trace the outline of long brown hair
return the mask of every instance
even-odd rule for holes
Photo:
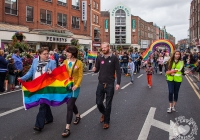
[[[181,56],[181,52],[180,51],[175,51],[173,55],[170,59],[168,63],[168,70],[171,70],[172,68],[173,63],[175,59],[175,54],[178,52],[180,53],[180,57],[178,61],[180,61],[182,57]]]

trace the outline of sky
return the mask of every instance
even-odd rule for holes
[[[183,39],[188,38],[189,21],[190,7],[191,0],[101,0],[101,11],[107,11],[111,9],[116,6],[119,2],[125,5],[130,8],[131,8],[131,11],[132,15],[137,16],[148,22],[152,22],[156,24],[157,26],[162,27],[166,26],[166,31],[176,37],[176,44],[178,42],[177,41]]]

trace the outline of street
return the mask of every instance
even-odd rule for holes
[[[95,105],[95,96],[98,80],[98,76],[90,72],[85,73],[81,87],[81,92],[76,103],[79,111],[82,117],[81,122],[77,125],[71,124],[71,135],[66,139],[73,140],[135,140],[139,139],[158,140],[169,140],[169,132],[163,130],[160,124],[160,128],[150,125],[149,132],[145,127],[145,121],[149,124],[147,117],[151,109],[155,109],[154,119],[159,121],[167,126],[170,125],[170,120],[174,122],[176,117],[183,116],[188,119],[192,118],[200,128],[200,120],[199,113],[200,109],[199,100],[199,93],[195,93],[196,89],[193,89],[194,85],[191,86],[192,81],[188,82],[189,77],[184,76],[183,81],[181,85],[177,107],[176,106],[177,111],[170,114],[167,113],[168,103],[168,89],[165,77],[164,75],[154,74],[153,77],[153,86],[150,90],[147,85],[146,74],[142,69],[141,73],[134,75],[135,77],[134,84],[129,84],[131,78],[123,76],[122,74],[121,89],[115,92],[112,107],[110,127],[107,131],[102,128],[103,124],[99,122],[101,115]],[[23,104],[21,90],[6,94],[0,95],[0,140],[57,140],[62,139],[61,134],[64,130],[66,121],[67,105],[65,104],[58,107],[51,107],[54,118],[54,122],[50,124],[45,125],[44,129],[40,132],[35,132],[33,129],[36,116],[38,112],[38,107],[33,108],[26,111],[22,108]],[[198,131],[196,136],[194,135],[195,140],[200,140],[200,131]],[[141,131],[144,127],[145,131]],[[74,122],[75,116],[73,120]]]

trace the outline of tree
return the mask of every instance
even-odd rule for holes
[[[117,50],[120,54],[123,49],[121,45],[119,46],[117,46]]]

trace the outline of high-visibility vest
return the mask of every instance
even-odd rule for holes
[[[174,61],[172,67],[172,70],[178,70],[178,72],[176,72],[174,76],[173,76],[169,74],[167,74],[166,78],[167,76],[167,81],[173,81],[178,82],[182,82],[182,72],[181,71],[184,66],[184,62],[183,61],[179,61],[176,65]]]

